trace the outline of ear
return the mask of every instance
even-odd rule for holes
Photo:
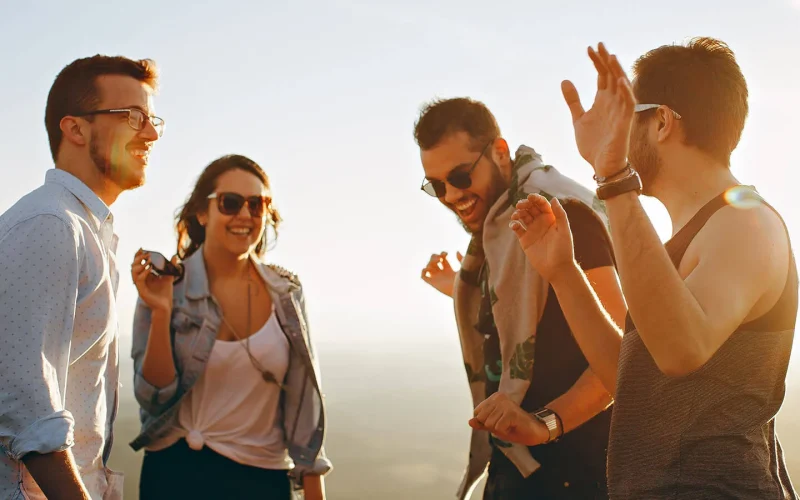
[[[204,227],[207,225],[208,221],[208,215],[206,211],[202,212],[201,212],[196,215],[198,221],[200,225]]]
[[[660,106],[657,111],[657,141],[661,143],[666,142],[671,137],[677,136],[679,128],[679,120],[676,116],[675,112],[666,106]]]
[[[70,116],[66,116],[61,120],[59,125],[63,135],[63,139],[77,146],[84,146],[88,144],[91,133],[89,128],[86,124],[86,122],[78,118]]]
[[[510,156],[510,150],[507,141],[502,138],[497,138],[490,147],[491,153],[491,157],[494,162],[499,168],[502,175],[506,178],[510,178],[513,165]]]

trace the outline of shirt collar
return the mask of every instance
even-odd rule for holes
[[[99,221],[101,225],[108,222],[113,224],[113,216],[109,207],[104,203],[100,197],[78,178],[63,170],[55,168],[46,171],[45,184],[57,184],[65,188],[78,198]]]

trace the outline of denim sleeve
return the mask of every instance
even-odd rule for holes
[[[313,435],[317,428],[320,416],[324,411],[324,400],[313,396],[309,394],[312,404],[305,406],[299,422],[297,440],[308,440],[313,439]],[[305,474],[325,475],[333,469],[331,461],[327,458],[324,446],[322,446],[319,453],[313,462],[305,462],[301,460],[295,460],[295,467],[292,474],[299,479]],[[321,370],[311,335],[304,295],[301,288],[299,299],[299,304],[305,326],[310,357],[317,381],[322,392]],[[313,392],[313,389],[309,388],[309,392]]]
[[[154,386],[145,380],[141,372],[141,368],[145,354],[150,331],[151,319],[151,310],[141,299],[137,299],[137,303],[134,315],[132,335],[132,356],[134,363],[134,394],[141,408],[152,416],[158,416],[167,408],[168,404],[176,394],[178,385],[177,377],[167,386],[160,388]]]
[[[80,267],[78,230],[69,223],[54,215],[42,214],[21,221],[0,235],[0,446],[13,460],[19,460],[30,452],[45,454],[67,449],[73,445],[74,419],[65,405],[70,353],[78,292]]]

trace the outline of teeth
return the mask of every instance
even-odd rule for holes
[[[231,228],[230,231],[231,232],[235,234],[241,235],[245,235],[250,234],[251,230],[252,229],[246,228]]]
[[[456,205],[457,210],[461,211],[465,211],[474,206],[474,205],[477,201],[477,199],[473,198],[471,200],[457,204]]]
[[[134,156],[144,157],[147,157],[149,153],[147,150],[137,149],[131,150],[131,152]]]

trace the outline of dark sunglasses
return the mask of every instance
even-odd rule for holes
[[[184,268],[181,264],[175,265],[161,253],[152,251],[145,251],[149,254],[150,272],[156,276],[172,276],[176,278],[175,283],[180,282],[184,276]]]
[[[495,140],[493,139],[486,144],[478,157],[472,165],[467,169],[456,169],[450,172],[446,178],[446,182],[440,180],[424,180],[421,190],[430,195],[439,198],[444,197],[446,193],[446,183],[448,183],[458,189],[466,189],[470,187],[472,183],[471,178],[471,174],[474,170],[489,146]]]
[[[259,218],[262,217],[266,210],[271,204],[271,198],[266,196],[255,196],[245,197],[236,193],[222,192],[224,193],[212,193],[207,199],[216,199],[218,209],[223,215],[233,216],[237,215],[241,210],[246,202],[251,217]]]

